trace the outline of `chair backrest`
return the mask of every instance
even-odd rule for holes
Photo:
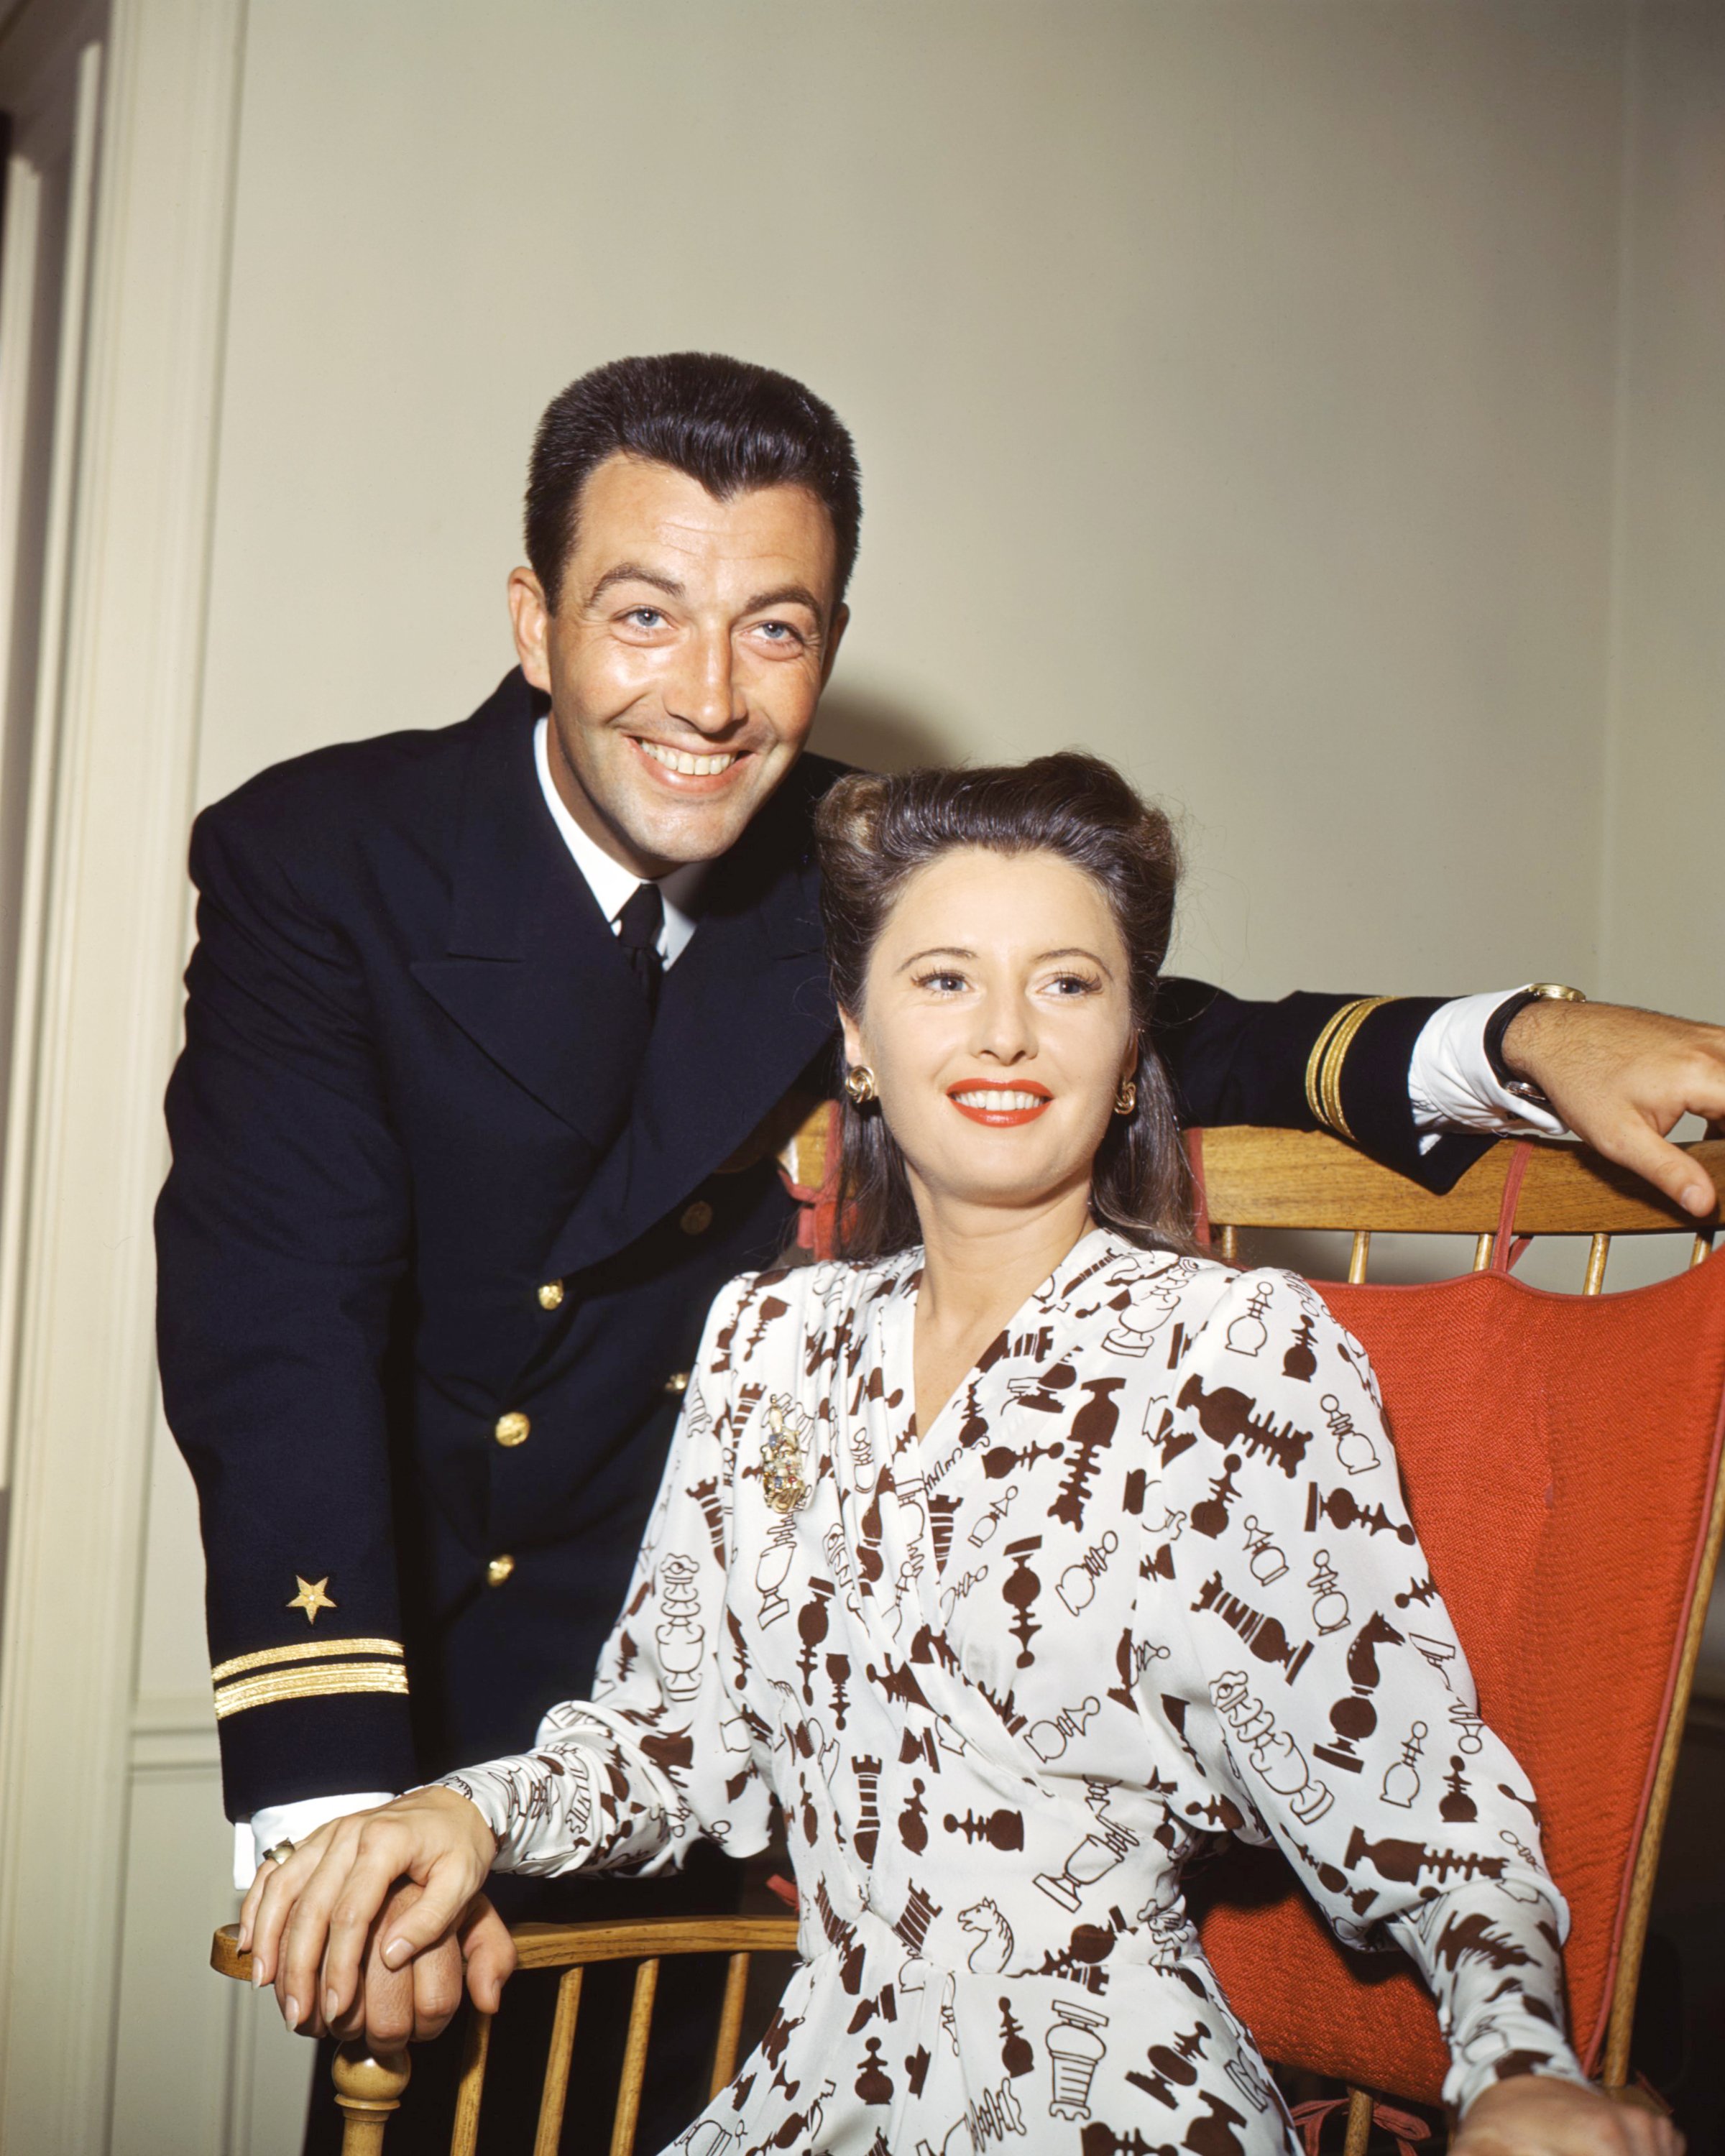
[[[709,2100],[727,2084],[736,2071],[752,1958],[758,1953],[789,1953],[795,1950],[798,1925],[793,1916],[655,1917],[631,1922],[527,1923],[511,1928],[522,1969],[562,1969],[535,2138],[535,2156],[556,2156],[570,2094],[570,2074],[585,1969],[598,1964],[619,1961],[636,1964],[631,2010],[613,2119],[609,2156],[631,2156],[640,2105],[660,1964],[664,1958],[723,1954],[728,1960],[709,2084]],[[358,2044],[339,2046],[332,2068],[336,2102],[344,2114],[342,2156],[380,2156],[388,2122],[408,2083],[411,2066],[406,2051],[373,2058]],[[475,2156],[493,2016],[468,2010],[464,2056],[449,2156]],[[222,1974],[249,1982],[252,1958],[237,1949],[237,1926],[228,1925],[213,1936],[211,1964]],[[697,2138],[689,2143],[689,2156],[706,2156]]]
[[[1577,2050],[1611,2087],[1627,2081],[1629,2025],[1666,1800],[1725,1515],[1719,1454],[1725,1388],[1725,1261],[1702,1264],[1650,1288],[1601,1296],[1608,1235],[1696,1224],[1604,1163],[1574,1147],[1497,1146],[1446,1199],[1430,1197],[1323,1137],[1248,1130],[1205,1133],[1194,1147],[1212,1222],[1355,1229],[1353,1282],[1321,1290],[1377,1367],[1416,1525],[1477,1681],[1482,1712],[1514,1748],[1540,1796],[1545,1853],[1573,1912],[1566,1962]],[[1270,2057],[1395,2095],[1435,2102],[1448,2061],[1429,1996],[1399,1957],[1353,1954],[1340,1948],[1280,1861],[1236,1850],[1215,1867],[1200,1928],[1223,1987]],[[1426,1286],[1361,1285],[1371,1231],[1474,1233],[1480,1272]],[[1589,1235],[1587,1291],[1570,1296],[1529,1289],[1506,1272],[1514,1236],[1519,1230]],[[1461,1721],[1429,1741],[1425,1770],[1442,1774],[1468,1753],[1469,1727]],[[1725,1146],[1712,1141],[1692,1149],[1725,1182]]]

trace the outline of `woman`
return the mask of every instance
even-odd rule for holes
[[[704,2152],[787,2148],[921,2156],[1016,2139],[1038,2151],[1194,2150],[1202,2156],[1266,2156],[1296,2146],[1281,2100],[1208,1968],[1181,1899],[1182,1866],[1219,1831],[1279,1843],[1343,1940],[1404,1947],[1435,1991],[1455,2060],[1445,2093],[1464,2119],[1456,2156],[1675,2150],[1671,2128],[1589,2090],[1563,2033],[1562,1901],[1543,1866],[1526,1779],[1476,1714],[1471,1680],[1440,1605],[1398,1623],[1398,1597],[1425,1575],[1368,1367],[1310,1287],[1282,1272],[1237,1273],[1194,1255],[1166,1080],[1145,1046],[1177,875],[1170,830],[1106,765],[1068,754],[1014,769],[845,779],[822,808],[823,906],[847,1054],[845,1261],[740,1278],[715,1306],[634,1584],[589,1701],[555,1708],[531,1756],[490,1762],[321,1832],[254,1885],[242,1927],[294,2022],[352,2014],[367,1931],[402,1874],[425,1886],[418,1906],[385,1924],[393,1968],[460,1920],[489,1870],[663,1869],[701,1835],[742,1856],[763,1849],[782,1806],[798,1881],[803,1956],[768,2038],[685,2140]],[[505,1950],[486,1918],[469,1919],[475,1993],[492,2004]],[[1461,1719],[1476,1740],[1455,1783],[1432,1735]],[[1348,1528],[1328,1524],[1317,1493],[1338,1485],[1354,1500]]]

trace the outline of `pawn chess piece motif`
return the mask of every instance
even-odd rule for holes
[[[863,2102],[870,2105],[884,2105],[891,2102],[895,2085],[880,2064],[881,2042],[880,2037],[871,2036],[865,2040],[866,2058],[855,2083],[855,2092]]]
[[[1392,1763],[1384,1774],[1381,1794],[1384,1803],[1403,1809],[1410,1809],[1419,1795],[1421,1783],[1415,1763],[1421,1753],[1428,1731],[1426,1723],[1416,1720],[1412,1726],[1409,1738],[1404,1741],[1402,1758]]]

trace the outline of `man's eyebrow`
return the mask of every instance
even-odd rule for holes
[[[805,607],[819,622],[824,619],[823,607],[807,586],[791,582],[751,597],[743,609],[746,613],[755,613],[773,607],[795,603]]]
[[[655,572],[634,563],[624,563],[612,568],[598,579],[589,593],[588,604],[593,603],[608,590],[624,583],[643,583],[670,597],[680,598],[685,595],[685,588],[680,582]]]

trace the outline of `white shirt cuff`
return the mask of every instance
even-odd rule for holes
[[[385,1790],[318,1797],[260,1810],[250,1820],[234,1822],[234,1879],[236,1888],[243,1892],[251,1886],[263,1852],[283,1840],[300,1840],[331,1820],[390,1802],[395,1793]]]
[[[1421,1148],[1425,1151],[1443,1129],[1456,1129],[1494,1133],[1528,1127],[1551,1135],[1567,1135],[1566,1127],[1554,1113],[1508,1092],[1497,1081],[1485,1052],[1484,1038],[1486,1024],[1497,1008],[1518,991],[1513,989],[1467,996],[1446,1002],[1434,1013],[1418,1036],[1409,1068],[1409,1093],[1416,1127],[1430,1134]]]

